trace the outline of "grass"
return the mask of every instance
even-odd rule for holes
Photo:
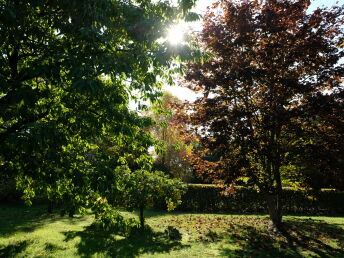
[[[287,231],[282,234],[273,234],[268,229],[269,219],[264,215],[240,215],[173,213],[150,211],[145,212],[147,216],[146,223],[152,227],[153,231],[147,231],[143,234],[138,234],[127,237],[123,237],[112,233],[100,231],[90,226],[93,221],[92,215],[78,216],[74,218],[62,217],[57,213],[47,214],[45,206],[36,206],[32,207],[0,205],[0,257],[212,257],[216,256],[229,257],[344,257],[344,217],[321,217],[285,216],[284,220],[286,224]],[[175,226],[182,234],[182,241],[170,240],[163,231],[169,226]],[[127,217],[137,215],[130,213],[122,212]]]

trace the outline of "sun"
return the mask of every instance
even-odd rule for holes
[[[167,39],[170,44],[175,45],[182,43],[184,39],[184,31],[185,29],[183,24],[176,24],[172,26],[168,29]]]

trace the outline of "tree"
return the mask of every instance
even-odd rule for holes
[[[131,144],[130,148],[147,148],[148,137],[137,137],[141,129],[149,124],[148,120],[139,116],[128,108],[129,99],[135,94],[144,99],[157,99],[160,82],[155,78],[169,76],[166,71],[173,59],[178,53],[169,50],[166,44],[161,44],[156,40],[164,36],[167,27],[177,19],[185,18],[194,1],[190,0],[179,1],[179,6],[173,6],[164,1],[160,2],[147,0],[131,1],[58,0],[54,1],[31,0],[27,1],[15,0],[0,0],[0,27],[0,143],[0,172],[4,171],[17,181],[17,186],[24,191],[24,196],[28,203],[37,192],[47,195],[49,199],[68,199],[72,210],[82,207],[89,207],[93,201],[114,189],[110,183],[100,185],[102,178],[117,178],[114,174],[130,153],[119,152],[115,160],[107,154],[107,147],[100,143],[106,140],[112,141],[119,149],[125,144]],[[94,154],[101,160],[91,159]]]
[[[144,209],[147,207],[152,207],[156,203],[164,200],[167,206],[168,211],[174,210],[181,202],[181,198],[185,191],[185,185],[179,179],[171,179],[166,175],[161,172],[156,171],[152,172],[148,170],[137,170],[128,174],[125,181],[125,189],[123,192],[124,207],[131,209],[138,208],[139,212],[140,223],[141,229],[144,229]]]
[[[187,155],[193,150],[191,144],[186,144],[181,136],[181,132],[186,129],[182,126],[186,124],[176,121],[178,115],[175,111],[175,106],[182,103],[179,99],[168,92],[164,92],[161,101],[152,105],[147,113],[147,115],[153,119],[155,123],[150,127],[150,131],[155,139],[159,142],[156,147],[157,157],[156,155],[154,166],[159,169],[165,172],[174,178],[181,178],[185,183],[193,179],[193,171],[190,163],[187,159]]]
[[[123,137],[120,142],[113,142],[110,137],[97,144],[103,146],[101,151],[94,150],[86,156],[91,164],[96,163],[95,167],[102,169],[99,171],[95,171],[90,175],[91,185],[91,190],[96,190],[102,194],[97,199],[101,198],[101,202],[105,207],[107,212],[109,210],[112,215],[112,208],[126,208],[130,211],[138,208],[141,228],[144,229],[144,209],[147,207],[152,207],[157,203],[165,201],[168,211],[175,209],[181,202],[181,198],[184,191],[184,185],[180,179],[171,179],[160,171],[153,170],[153,158],[148,152],[148,148],[153,145],[154,141],[147,129],[143,127],[135,136],[127,137]],[[102,209],[97,202],[96,210]],[[98,215],[104,219],[102,214]],[[108,214],[104,214],[105,218]]]
[[[203,96],[192,107],[192,121],[197,130],[204,146],[203,153],[217,155],[218,159],[211,161],[203,160],[198,169],[208,174],[214,180],[219,179],[228,184],[246,177],[266,196],[267,207],[274,226],[280,227],[282,222],[281,203],[280,198],[282,190],[281,167],[293,164],[298,167],[298,161],[307,162],[315,160],[314,151],[303,152],[316,146],[337,153],[336,157],[343,160],[343,145],[331,143],[343,142],[343,89],[342,85],[344,69],[339,60],[344,56],[343,43],[343,7],[334,7],[330,9],[317,9],[311,13],[307,11],[310,4],[309,0],[297,0],[235,1],[223,0],[214,4],[204,17],[204,26],[200,36],[205,51],[210,51],[211,57],[203,62],[190,64],[186,72],[186,77],[190,88],[202,92]],[[324,162],[327,171],[335,167],[338,172],[343,162],[338,159],[336,163]],[[301,176],[294,172],[297,180]]]

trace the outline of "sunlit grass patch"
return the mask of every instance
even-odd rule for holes
[[[300,257],[307,257],[311,256],[320,257],[344,257],[344,217],[323,217],[285,216],[284,220],[289,238],[282,234],[272,233],[269,229],[269,220],[267,215],[238,215],[189,213],[146,211],[146,223],[152,228],[141,233],[125,236],[121,236],[113,232],[105,232],[91,226],[94,221],[93,215],[82,216],[78,215],[74,218],[61,217],[58,212],[49,215],[43,206],[26,207],[22,206],[0,206],[0,257],[142,257]],[[169,225],[175,228],[183,235],[181,240],[170,239],[164,232]],[[125,217],[137,217],[136,213],[122,212]]]

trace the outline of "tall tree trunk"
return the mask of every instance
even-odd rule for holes
[[[272,192],[268,193],[266,198],[268,211],[274,228],[280,231],[282,228],[282,205],[281,201],[282,189],[282,185],[280,171],[280,150],[278,140],[280,136],[281,128],[275,125],[272,133],[271,134],[272,138],[271,139],[271,152],[269,156],[269,173],[272,177]]]
[[[270,198],[270,201],[268,201],[269,205],[269,209],[270,217],[272,221],[275,228],[280,229],[281,229],[282,225],[282,203],[281,199],[282,193],[282,186],[280,170],[280,166],[279,159],[273,164],[272,168],[276,185],[275,195],[271,197],[268,198],[269,199]],[[276,152],[278,153],[277,149]]]
[[[279,229],[281,229],[282,223],[282,210],[280,198],[280,194],[278,192],[274,194],[267,194],[266,197],[266,201],[269,214],[271,220],[274,228]]]
[[[142,231],[144,228],[144,208],[142,205],[140,208],[140,216],[139,214],[140,220],[140,224]]]

